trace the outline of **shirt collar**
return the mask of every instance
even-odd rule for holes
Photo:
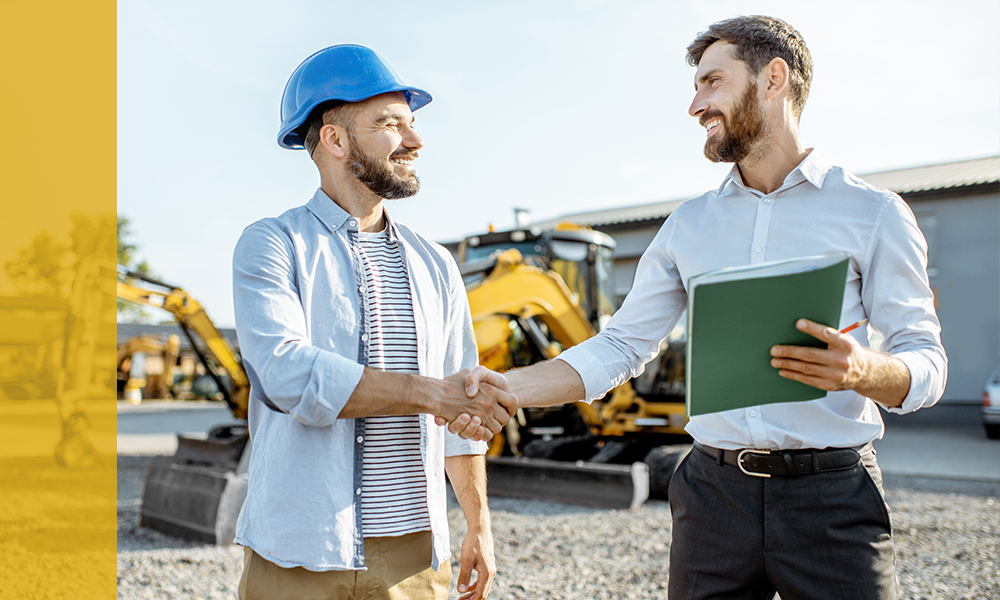
[[[802,180],[807,181],[820,190],[826,177],[832,166],[824,160],[820,154],[813,149],[811,149],[806,157],[786,179],[782,188],[792,184],[790,178],[797,173],[800,178],[793,183],[797,183]]]
[[[800,183],[807,181],[820,190],[826,176],[831,167],[813,148],[796,168],[787,175],[778,191],[782,191]],[[718,189],[718,194],[722,194],[730,182],[741,188],[750,191],[744,184],[738,167],[734,164],[732,168],[722,182]]]
[[[332,233],[346,227],[350,231],[358,231],[358,221],[329,197],[322,189],[318,188],[306,206]],[[383,206],[383,214],[386,221],[386,227],[389,239],[394,242],[398,236],[396,227],[387,210]]]

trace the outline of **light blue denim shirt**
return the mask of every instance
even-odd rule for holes
[[[598,398],[627,379],[642,373],[644,361],[651,360],[686,308],[688,278],[720,268],[836,252],[851,254],[839,329],[868,317],[873,328],[884,335],[881,350],[898,358],[908,367],[912,385],[901,407],[889,411],[903,413],[934,404],[942,395],[947,377],[947,362],[926,269],[927,244],[908,205],[895,193],[873,187],[839,167],[830,166],[814,150],[787,176],[780,188],[767,195],[746,186],[735,166],[719,188],[683,204],[670,215],[639,261],[632,290],[601,334],[567,350],[559,357],[577,370],[584,382],[588,399]],[[882,436],[884,428],[877,404],[854,391],[829,392],[825,397],[813,401],[762,405],[693,417],[685,429],[701,444],[727,449],[785,449],[859,446]],[[867,328],[859,328],[852,333],[861,345],[868,346]]]
[[[251,382],[249,425],[252,444],[248,493],[237,523],[236,543],[249,547],[269,561],[283,567],[302,567],[314,571],[364,569],[360,501],[365,420],[337,418],[360,380],[367,358],[368,321],[358,251],[358,222],[319,189],[307,204],[249,225],[243,233],[234,252],[234,292],[236,327],[243,361]],[[389,239],[399,243],[408,272],[416,327],[420,375],[441,378],[477,364],[478,355],[466,292],[455,261],[447,250],[388,219]],[[444,466],[444,456],[485,454],[487,443],[462,440],[435,424],[431,415],[421,415],[421,444],[434,549],[434,569],[450,557]]]

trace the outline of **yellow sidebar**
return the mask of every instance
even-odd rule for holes
[[[0,413],[0,599],[114,598],[116,593],[116,459],[114,367],[115,335],[114,293],[116,181],[116,15],[114,2],[6,2],[0,24],[0,58],[2,69],[0,171]]]

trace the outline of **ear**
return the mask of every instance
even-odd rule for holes
[[[328,153],[337,158],[343,158],[347,156],[348,150],[348,142],[346,132],[341,126],[333,124],[324,124],[319,131],[319,145],[323,146]]]
[[[786,61],[780,57],[776,57],[769,62],[760,73],[761,83],[764,87],[765,98],[771,99],[788,90],[790,84],[789,67]]]

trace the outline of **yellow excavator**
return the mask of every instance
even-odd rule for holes
[[[219,544],[229,544],[235,535],[235,522],[246,493],[246,475],[249,458],[249,439],[246,423],[250,384],[238,353],[219,331],[201,304],[181,288],[119,266],[117,288],[118,298],[170,312],[188,339],[209,375],[214,379],[232,414],[239,422],[213,428],[204,440],[178,435],[178,449],[174,456],[155,459],[146,478],[140,515],[141,524],[176,536]]]
[[[176,365],[180,350],[180,337],[172,333],[165,341],[156,336],[140,335],[127,339],[118,345],[116,365],[119,390],[123,398],[135,404],[140,403],[144,394],[154,398],[176,397],[173,383],[177,369]],[[138,354],[157,356],[162,362],[162,372],[154,374],[145,369],[138,373],[134,363]]]
[[[562,350],[596,335],[615,309],[612,264],[615,242],[609,235],[569,223],[547,231],[534,231],[525,228],[473,236],[460,242],[457,253],[467,289],[482,365],[501,372],[557,356]],[[650,466],[650,494],[662,498],[677,458],[685,452],[690,439],[682,429],[687,422],[684,400],[684,340],[678,339],[665,342],[658,357],[640,378],[617,387],[604,398],[590,404],[581,402],[563,407],[521,409],[491,444],[490,455],[628,465],[643,460]]]

